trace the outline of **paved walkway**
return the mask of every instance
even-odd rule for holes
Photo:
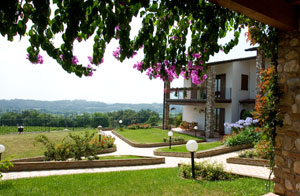
[[[61,175],[72,174],[87,173],[110,172],[115,171],[136,170],[147,169],[160,168],[164,168],[177,167],[179,163],[190,163],[190,158],[184,158],[166,157],[165,160],[166,160],[165,164],[150,165],[142,166],[135,166],[113,167],[102,168],[80,169],[57,170],[43,171],[17,172],[3,173],[3,180],[22,178],[35,177],[55,175]],[[216,161],[224,164],[227,170],[233,173],[238,174],[245,176],[249,176],[267,179],[269,175],[269,171],[267,168],[254,166],[247,166],[243,165],[231,164],[226,163],[226,158],[237,156],[238,152],[234,152],[212,157],[196,159],[196,162],[206,160],[212,161]],[[117,146],[117,151],[110,155],[131,155],[154,156],[153,151],[157,148],[138,148],[132,147],[117,137],[115,142]],[[105,134],[113,134],[109,131],[106,131]]]

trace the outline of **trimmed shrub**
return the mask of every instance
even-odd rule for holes
[[[179,136],[173,136],[171,140],[173,142],[184,142],[185,140],[183,137]],[[163,142],[169,142],[170,138],[169,140],[169,137],[165,137],[164,139],[163,137]]]
[[[231,135],[224,136],[222,140],[222,144],[224,144],[227,146],[235,146],[245,144],[253,144],[253,145],[261,139],[261,133],[254,130],[257,128],[250,126],[248,127],[247,127],[237,133],[234,133]]]
[[[210,163],[207,161],[202,161],[204,162],[195,163],[195,175],[197,180],[205,180],[209,181],[224,180],[228,180],[233,179],[234,175],[225,171],[224,165],[216,162]],[[191,179],[192,177],[191,165],[189,164],[182,164],[180,167],[179,171],[179,175],[185,178]]]

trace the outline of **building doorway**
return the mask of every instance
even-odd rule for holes
[[[224,135],[225,132],[224,131],[225,115],[225,108],[216,108],[215,111],[215,132],[219,133],[219,135]]]

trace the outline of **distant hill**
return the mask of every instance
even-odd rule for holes
[[[86,112],[88,113],[101,112],[103,113],[116,111],[130,109],[135,111],[139,111],[143,109],[149,109],[153,111],[158,112],[161,116],[163,112],[163,104],[159,103],[145,104],[124,104],[122,103],[108,104],[101,102],[81,100],[72,100],[50,101],[29,100],[21,99],[15,99],[11,100],[0,100],[0,113],[8,112],[9,111],[18,112],[24,110],[29,110],[33,109],[45,113],[53,113],[57,114],[72,113],[82,113]],[[172,113],[178,113],[182,111],[181,106],[176,106]]]

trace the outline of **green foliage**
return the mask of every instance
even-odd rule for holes
[[[13,1],[0,7],[1,34],[11,41],[17,35],[23,37],[26,33],[29,37],[30,45],[27,50],[30,62],[37,62],[40,50],[46,51],[48,55],[54,59],[69,73],[74,73],[79,76],[88,75],[92,68],[88,68],[80,64],[76,65],[72,63],[74,43],[93,37],[94,43],[93,48],[92,61],[96,65],[100,62],[104,55],[107,44],[114,38],[119,40],[121,61],[132,56],[132,54],[143,46],[144,55],[142,71],[159,62],[167,60],[172,64],[176,63],[176,73],[180,72],[181,68],[186,69],[188,60],[193,60],[192,53],[202,53],[201,61],[207,62],[211,56],[223,49],[226,53],[237,44],[241,29],[240,25],[244,17],[232,11],[207,1],[192,0],[187,3],[183,1],[130,1],[126,0],[122,2],[116,1],[87,1],[83,0],[71,1],[53,1],[51,7],[49,2],[45,0],[38,1]],[[130,33],[132,19],[138,16],[142,17],[142,26],[135,37],[131,40]],[[219,44],[218,39],[225,37],[227,32],[231,30],[235,31],[233,39],[224,44]],[[62,37],[63,41],[60,46],[53,43],[58,34]],[[167,73],[162,68],[159,74],[167,78]],[[185,57],[188,50],[190,55]],[[29,24],[33,25],[27,30]],[[200,71],[198,75],[204,75]]]
[[[201,162],[195,163],[195,175],[197,180],[206,180],[210,181],[223,180],[230,180],[234,178],[235,177],[231,174],[226,172],[224,167],[225,166],[221,164],[216,162],[210,163],[207,161],[203,161]],[[191,179],[192,177],[191,165],[183,164],[181,164],[179,172],[179,175],[185,178],[187,178]]]
[[[97,112],[92,114],[88,113],[84,113],[79,115],[67,114],[45,114],[35,110],[25,110],[20,113],[14,112],[9,112],[3,113],[0,117],[0,134],[4,134],[13,132],[17,132],[17,125],[24,125],[24,132],[31,131],[43,131],[62,130],[67,127],[73,130],[79,127],[91,127],[95,128],[100,125],[103,127],[115,127],[119,126],[116,122],[122,119],[123,121],[122,125],[127,125],[135,123],[146,123],[153,125],[157,125],[160,119],[158,113],[150,110],[141,110],[138,112],[132,110],[128,110],[118,111],[107,113],[103,113]],[[6,127],[8,126],[14,126],[12,127]]]
[[[248,126],[250,127],[247,127],[237,133],[234,133],[231,135],[224,136],[222,140],[222,143],[228,146],[235,146],[245,144],[253,144],[253,145],[260,140],[261,136],[261,133],[257,131],[256,130],[255,132],[256,128],[252,126]]]
[[[36,141],[42,143],[46,147],[46,151],[44,153],[46,161],[54,160],[59,161],[64,161],[68,159],[73,158],[76,160],[81,160],[83,156],[92,159],[96,159],[97,154],[101,149],[112,148],[114,145],[115,138],[110,136],[102,135],[100,142],[97,135],[95,138],[96,131],[91,134],[88,132],[84,132],[86,133],[80,135],[70,134],[64,138],[61,144],[56,144],[50,141],[47,137],[43,135],[39,135],[39,136],[35,138]]]
[[[10,162],[8,158],[4,160],[1,160],[0,163],[0,179],[3,177],[2,172],[3,171],[8,171],[10,167],[11,167],[15,166]]]
[[[175,119],[175,123],[176,127],[179,127],[182,122],[182,113],[180,114],[178,114]]]
[[[266,159],[269,159],[272,155],[273,157],[274,151],[274,149],[272,145],[271,146],[271,142],[270,140],[262,139],[256,143],[254,147],[259,157]]]
[[[46,148],[46,151],[44,152],[45,160],[46,161],[54,160],[59,161],[64,161],[74,156],[71,148],[71,144],[69,143],[64,142],[61,144],[56,144],[50,141],[47,137],[43,135],[40,135],[35,138],[36,143],[37,142],[38,142],[42,143]]]

